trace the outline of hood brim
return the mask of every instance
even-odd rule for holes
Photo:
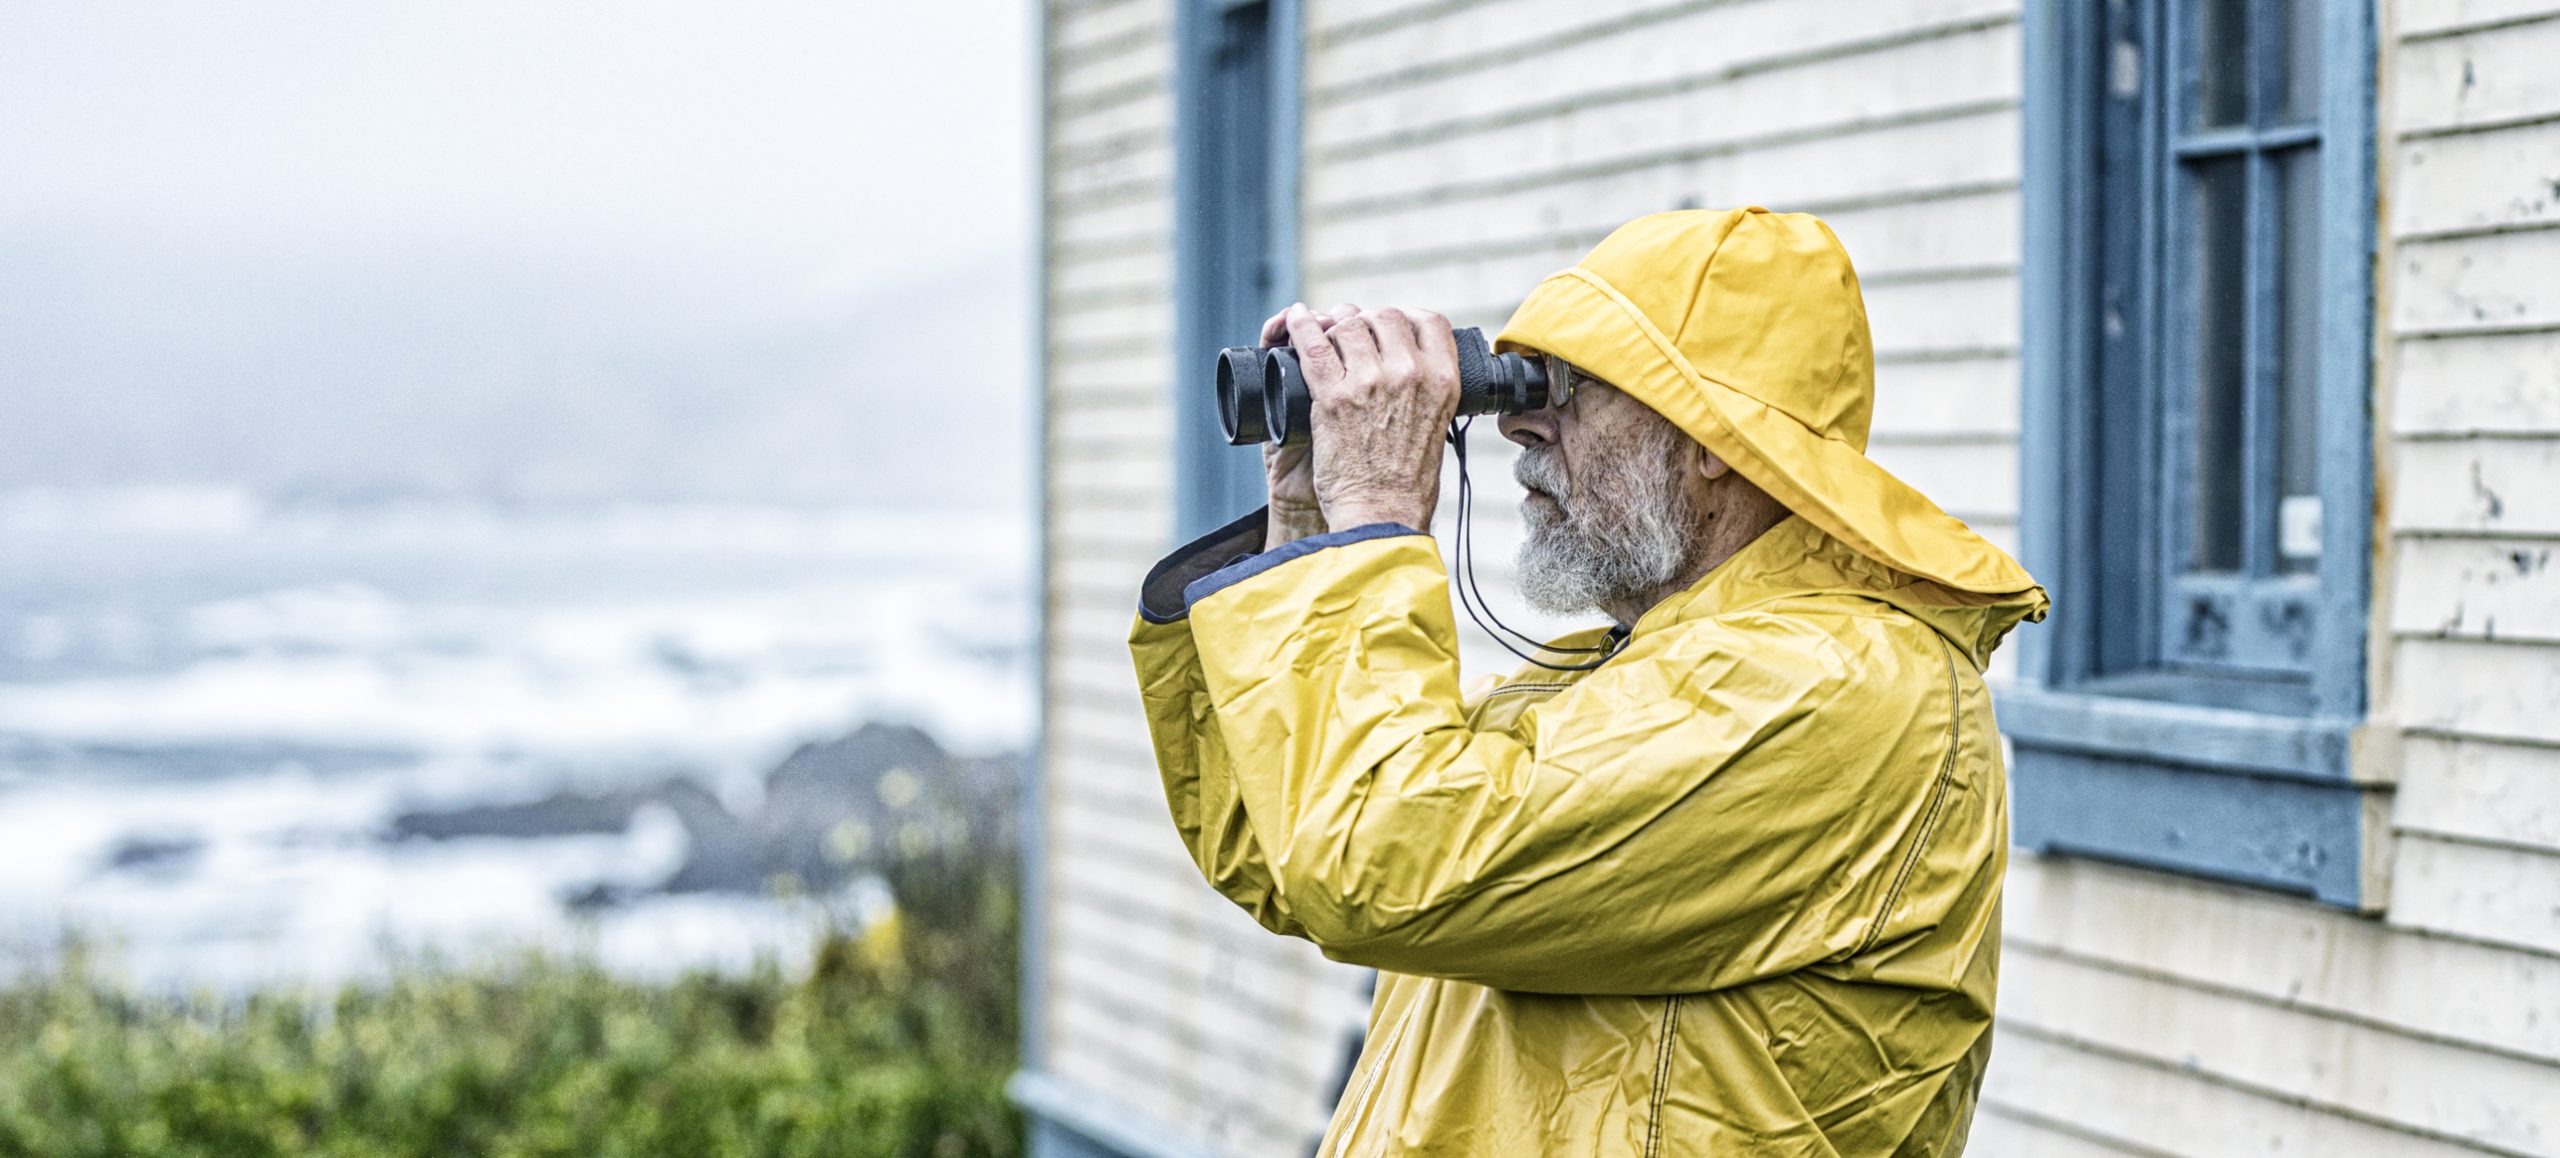
[[[1894,569],[1956,591],[2024,599],[2028,621],[2042,620],[2050,604],[2044,592],[2014,559],[1847,442],[1824,435],[1735,385],[1704,375],[1632,301],[1591,270],[1575,267],[1547,277],[1526,299],[1497,338],[1498,349],[1529,349],[1558,356],[1648,404],[1798,515],[1861,554]]]

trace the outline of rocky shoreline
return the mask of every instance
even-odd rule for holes
[[[1019,753],[967,758],[946,752],[927,732],[905,725],[872,723],[836,740],[803,745],[765,775],[759,807],[741,816],[696,781],[675,776],[650,785],[602,792],[560,791],[532,801],[403,811],[391,818],[381,836],[387,843],[501,838],[532,840],[625,832],[645,809],[662,808],[680,823],[687,839],[683,863],[663,880],[642,885],[604,881],[571,889],[559,899],[575,910],[595,910],[661,894],[823,894],[883,867],[894,857],[961,851],[1010,856],[1017,844],[1019,791],[1025,760]]]

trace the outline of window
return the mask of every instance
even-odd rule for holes
[[[2057,599],[2054,620],[2025,638],[2020,680],[2000,706],[2013,745],[2019,843],[2285,888],[2349,906],[2373,903],[2367,842],[2378,815],[2349,757],[2363,708],[2370,495],[2369,338],[2371,321],[2373,32],[2370,0],[2109,0],[2028,6],[2025,552]]]
[[[1264,489],[1260,452],[1225,445],[1204,375],[1219,347],[1252,342],[1263,320],[1293,299],[1296,289],[1298,158],[1298,15],[1295,0],[1178,0],[1176,16],[1176,332],[1174,385],[1177,540],[1202,534],[1263,503]]]

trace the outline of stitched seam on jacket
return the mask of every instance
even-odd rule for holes
[[[1501,685],[1485,692],[1482,698],[1486,700],[1506,693],[1522,691],[1560,691],[1568,689],[1575,685],[1568,683],[1542,683],[1517,683]]]
[[[1371,1100],[1383,1071],[1389,1063],[1405,1032],[1420,1009],[1419,1004],[1408,1007],[1380,1049],[1378,1055],[1361,1087],[1358,1106],[1354,1114],[1343,1123],[1343,1131],[1334,1148],[1334,1158],[1342,1158],[1361,1127],[1365,1124],[1374,1105]],[[1381,1154],[1386,1142],[1381,1140]]]
[[[1934,834],[1934,829],[1941,816],[1961,742],[1961,694],[1952,651],[1942,637],[1939,641],[1946,662],[1950,702],[1947,746],[1918,833],[1869,931],[1851,957],[1866,953],[1878,942],[1911,876]]]
[[[1654,1158],[1658,1154],[1662,1135],[1662,1110],[1666,1095],[1677,1025],[1677,1013],[1683,1001],[1683,996],[1675,995],[1667,999],[1663,1016],[1648,1115],[1648,1127],[1644,1153],[1646,1158]]]

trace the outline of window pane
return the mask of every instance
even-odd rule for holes
[[[2243,566],[2247,381],[2243,336],[2245,331],[2246,175],[2244,158],[2222,158],[2193,166],[2193,246],[2188,267],[2192,278],[2189,302],[2194,395],[2191,477],[2194,498],[2190,565],[2200,571],[2235,571]]]
[[[2201,0],[2192,11],[2194,105],[2189,118],[2197,128],[2241,124],[2248,120],[2249,0]]]
[[[2317,570],[2319,551],[2318,385],[2319,223],[2320,168],[2317,148],[2299,148],[2279,157],[2281,314],[2278,337],[2281,366],[2277,384],[2277,507],[2271,520],[2278,571],[2285,573],[2307,573]]]

